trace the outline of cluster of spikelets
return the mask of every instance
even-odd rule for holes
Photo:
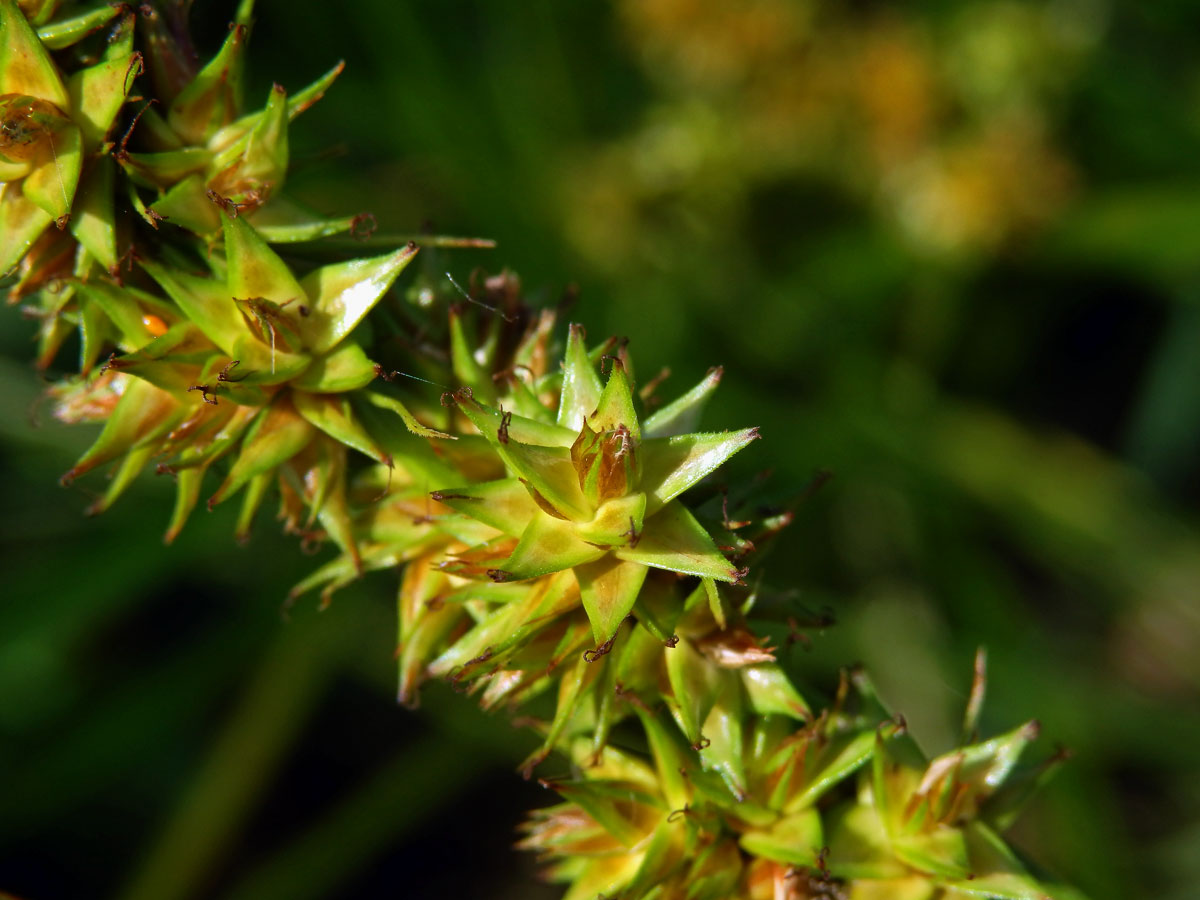
[[[322,95],[339,68],[291,99],[276,85],[258,112],[243,110],[241,81],[252,4],[243,1],[226,42],[209,63],[195,63],[185,27],[186,1],[127,6],[0,0],[0,260],[10,297],[38,321],[40,367],[48,368],[78,333],[79,373],[51,387],[55,415],[68,422],[103,422],[99,437],[63,480],[110,465],[110,483],[91,511],[104,510],[147,467],[174,478],[179,492],[166,537],[177,535],[210,482],[209,507],[242,493],[237,535],[244,538],[263,499],[277,492],[285,526],[311,544],[331,541],[337,554],[295,590],[332,592],[370,570],[399,569],[399,699],[414,704],[422,680],[443,677],[477,694],[484,706],[550,712],[534,722],[543,743],[524,765],[530,772],[555,751],[570,763],[572,778],[551,782],[565,802],[534,814],[521,844],[544,855],[572,898],[808,898],[1075,897],[1038,879],[998,836],[1046,767],[1018,768],[1032,725],[990,741],[972,742],[983,681],[980,667],[962,748],[927,763],[860,674],[847,675],[828,709],[814,711],[777,658],[767,635],[795,635],[803,617],[785,595],[747,584],[748,560],[788,521],[789,512],[750,514],[743,493],[713,490],[710,476],[759,431],[697,432],[699,414],[721,378],[717,369],[673,403],[655,402],[656,378],[639,390],[627,348],[616,339],[589,346],[582,328],[571,325],[559,360],[555,310],[531,311],[511,274],[473,281],[463,306],[426,269],[402,292],[390,289],[419,251],[410,243],[379,256],[316,264],[347,245],[313,242],[355,229],[356,218],[322,219],[283,197],[290,120]]]

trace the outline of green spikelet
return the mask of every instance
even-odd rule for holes
[[[9,289],[9,301],[28,300],[27,312],[41,321],[38,363],[48,368],[69,334],[78,328],[82,338],[80,369],[87,373],[125,335],[93,297],[81,294],[80,285],[126,280],[120,269],[136,245],[139,256],[153,261],[169,245],[179,246],[184,230],[203,236],[208,246],[222,239],[222,211],[253,217],[270,242],[306,240],[351,229],[356,218],[324,219],[294,205],[281,195],[288,166],[288,123],[320,98],[341,70],[340,64],[311,86],[289,99],[281,87],[273,88],[262,110],[247,113],[242,106],[242,75],[252,4],[244,2],[228,38],[213,60],[193,73],[187,67],[191,48],[179,46],[181,29],[165,23],[183,9],[108,5],[75,13],[54,3],[17,5],[7,0],[0,5],[0,266],[19,275]],[[147,67],[163,93],[128,111],[125,104]],[[116,203],[140,211],[143,221],[115,214]],[[135,33],[142,35],[141,49],[135,49]],[[166,234],[153,234],[166,221]]]
[[[445,427],[462,433],[449,453],[457,473],[425,497],[422,513],[414,517],[416,496],[386,497],[380,511],[359,520],[358,541],[369,568],[397,558],[397,552],[416,553],[438,565],[438,578],[410,571],[400,595],[401,699],[412,703],[417,685],[425,675],[484,685],[484,705],[512,704],[560,684],[559,714],[548,731],[546,751],[566,729],[596,726],[598,748],[615,718],[605,692],[622,666],[631,668],[624,689],[634,691],[653,672],[686,680],[687,672],[661,666],[663,645],[704,640],[702,652],[724,656],[730,672],[742,664],[772,659],[741,628],[713,638],[736,618],[716,582],[739,582],[744,572],[720,548],[679,497],[757,436],[757,431],[675,435],[672,431],[691,422],[718,379],[711,373],[698,389],[643,421],[633,392],[628,354],[618,349],[606,384],[599,377],[598,359],[617,345],[612,341],[588,351],[580,327],[570,328],[561,368],[547,364],[546,343],[553,321],[544,314],[533,319],[517,341],[502,340],[499,316],[492,318],[480,352],[470,345],[461,311],[452,310],[449,330],[451,373],[468,385],[442,399],[452,407]],[[300,592],[324,583],[327,591],[345,583],[354,570],[344,557],[296,588]],[[415,517],[421,526],[396,532],[390,522]],[[435,550],[426,537],[431,527],[443,535]],[[426,626],[427,611],[436,605],[438,626]],[[498,405],[492,406],[477,399],[484,392]],[[570,725],[582,715],[588,724]]]
[[[53,223],[60,230],[68,228],[90,256],[106,269],[115,266],[117,258],[109,163],[105,142],[141,66],[141,55],[132,50],[131,15],[124,15],[100,61],[67,74],[59,70],[39,35],[12,0],[0,0],[0,184],[0,273],[12,269]],[[58,4],[42,3],[30,12],[36,24],[52,16]],[[76,30],[48,28],[54,44],[70,43]],[[117,8],[107,7],[103,19],[110,20],[118,15]],[[27,269],[21,282],[36,280],[36,274]]]
[[[294,477],[317,486],[301,494],[310,501],[310,518],[337,515],[326,505],[345,494],[344,446],[390,467],[390,453],[355,414],[356,404],[370,405],[373,395],[363,390],[376,376],[376,366],[348,334],[391,285],[417,252],[412,245],[385,256],[320,267],[299,280],[244,219],[225,216],[225,258],[211,277],[196,276],[145,260],[143,266],[175,305],[166,309],[146,294],[101,283],[80,287],[85,297],[101,306],[121,329],[121,342],[130,351],[110,359],[105,368],[136,379],[114,410],[114,422],[133,415],[138,423],[118,431],[108,429],[63,478],[68,482],[107,461],[138,450],[143,465],[156,458],[161,471],[202,470],[226,454],[234,460],[226,477],[208,501],[210,508],[290,463]],[[167,537],[174,538],[194,504],[195,480],[180,480],[181,495]],[[403,411],[405,423],[424,436],[440,436]],[[330,530],[348,540],[348,512]],[[253,509],[245,511],[239,534],[243,534]],[[404,407],[389,398],[394,411]]]
[[[284,516],[290,528],[331,536],[359,567],[360,557],[351,537],[346,450],[356,450],[384,466],[392,465],[390,416],[424,437],[441,435],[421,425],[397,398],[365,389],[378,369],[351,335],[417,253],[414,244],[377,257],[292,268],[269,244],[346,231],[355,219],[323,220],[298,209],[280,195],[288,165],[288,122],[322,96],[342,66],[291,98],[276,86],[261,111],[247,112],[243,105],[242,72],[254,4],[243,2],[224,45],[207,64],[193,68],[180,6],[138,8],[113,6],[76,13],[52,3],[0,2],[0,200],[0,269],[18,268],[8,296],[40,321],[38,365],[49,367],[72,330],[80,331],[80,376],[55,391],[59,417],[80,421],[83,409],[102,407],[112,413],[96,442],[63,477],[65,483],[109,462],[117,466],[108,488],[89,511],[103,512],[149,464],[178,478],[179,494],[166,539],[174,539],[200,498],[204,472],[219,460],[228,469],[208,504],[213,506],[246,489],[236,533],[243,538],[268,486],[285,479],[303,486],[288,496],[306,509]],[[158,95],[122,116],[125,100],[146,71]],[[141,212],[143,219],[115,216],[115,199]]]
[[[220,208],[231,214],[252,216],[274,241],[304,240],[349,229],[351,220],[323,221],[297,208],[280,195],[289,165],[288,123],[322,97],[343,69],[341,63],[290,99],[281,85],[273,86],[262,109],[250,113],[244,109],[243,69],[251,31],[253,2],[242,2],[225,42],[211,60],[194,72],[179,69],[180,48],[175,30],[158,26],[161,14],[153,13],[149,27],[155,37],[148,45],[149,65],[163,91],[164,109],[148,107],[141,111],[132,150],[123,143],[116,158],[132,182],[131,191],[146,220],[155,226],[164,220],[205,237],[221,230]]]
[[[442,490],[434,497],[458,512],[494,526],[504,537],[517,539],[512,551],[485,574],[494,581],[518,581],[573,569],[597,646],[612,639],[624,618],[631,613],[649,568],[735,583],[742,575],[677,497],[759,435],[756,429],[727,433],[644,437],[624,359],[613,357],[610,377],[603,387],[582,344],[581,329],[572,328],[564,361],[562,394],[553,424],[484,405],[465,391],[456,396],[459,407],[504,463],[510,477],[496,482]]]
[[[865,677],[857,673],[844,682],[833,707],[799,728],[774,715],[753,716],[740,723],[739,769],[745,774],[745,791],[735,791],[703,754],[692,751],[645,706],[638,709],[649,757],[609,747],[597,756],[581,742],[572,753],[583,778],[546,783],[566,801],[533,814],[520,845],[550,862],[549,877],[569,884],[566,897],[619,896],[629,898],[735,897],[756,900],[816,898],[958,900],[975,897],[1033,900],[1078,898],[1078,893],[1037,878],[999,836],[1014,811],[1006,797],[1024,792],[1022,782],[1040,778],[1054,759],[1029,773],[1015,769],[1020,753],[1037,732],[1029,724],[998,738],[966,746],[926,763],[900,723],[886,717]]]

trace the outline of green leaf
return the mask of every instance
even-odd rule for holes
[[[544,405],[536,392],[538,386],[533,378],[526,378],[527,373],[515,367],[521,365],[515,362],[506,374],[508,389],[507,403],[510,404],[515,415],[519,415],[528,420],[543,422],[548,425],[554,423],[554,413]],[[566,428],[560,430],[566,433]]]
[[[554,447],[520,443],[506,431],[499,414],[469,399],[460,399],[459,406],[485,437],[512,471],[528,483],[553,509],[557,515],[579,521],[590,520],[594,514],[582,493],[569,449],[560,446]],[[549,427],[534,423],[538,427]]]
[[[40,369],[47,369],[53,362],[62,345],[75,329],[67,318],[59,315],[52,315],[43,321],[38,330],[38,351],[34,361]],[[63,293],[67,299],[72,296],[73,290],[69,288]]]
[[[51,58],[13,0],[0,0],[0,94],[22,94],[49,101],[65,111],[69,106],[68,95]]]
[[[635,705],[635,711],[643,726],[655,764],[661,789],[669,807],[674,811],[688,806],[691,798],[691,790],[685,773],[688,760],[681,746],[656,715],[647,708]]]
[[[990,795],[1003,784],[1017,763],[1024,750],[1039,735],[1040,727],[1036,721],[1031,721],[1005,734],[981,743],[974,744],[954,752],[950,756],[961,756],[962,762],[959,778],[970,785],[977,797]]]
[[[141,71],[142,63],[140,54],[127,54],[78,71],[68,80],[67,87],[70,98],[70,115],[81,130],[85,152],[91,153],[101,146],[108,134],[126,98],[135,78]]]
[[[32,163],[28,160],[16,160],[10,161],[4,158],[0,154],[0,183],[18,182],[27,174],[31,167]]]
[[[233,494],[251,479],[276,468],[289,460],[307,446],[316,434],[314,427],[297,413],[286,394],[280,394],[269,408],[261,412],[244,439],[241,451],[224,482],[207,502],[210,509]]]
[[[478,675],[482,665],[498,665],[503,654],[507,649],[521,644],[537,626],[530,620],[531,616],[553,617],[562,611],[578,605],[575,590],[563,591],[564,583],[574,581],[566,572],[527,585],[501,584],[490,582],[475,583],[443,597],[445,604],[463,606],[477,600],[490,603],[494,611],[481,620],[470,631],[454,642],[428,666],[431,676],[445,676],[453,672],[461,678],[465,671],[468,676]],[[542,601],[550,597],[549,608],[541,609]]]
[[[423,437],[452,440],[457,440],[456,437],[421,424],[405,405],[395,398],[375,391],[364,391],[355,396],[359,398],[377,409],[389,411],[400,417],[409,432]]]
[[[36,240],[54,220],[50,215],[23,195],[20,182],[10,182],[0,186],[0,274],[6,273],[16,265]]]
[[[141,348],[113,360],[114,367],[146,381],[165,391],[171,391],[181,395],[200,380],[202,370],[214,358],[214,352],[191,322],[183,321],[171,326],[166,333],[144,344]],[[105,309],[100,300],[115,300],[117,296],[108,292],[100,293],[91,290],[83,295],[85,305],[95,305]],[[198,350],[194,345],[197,338],[205,345]],[[127,311],[115,309],[123,321]]]
[[[357,390],[366,386],[376,377],[376,367],[356,341],[343,341],[329,354],[316,358],[303,373],[291,382],[296,388],[315,393],[339,393]]]
[[[184,228],[198,235],[209,235],[221,228],[221,214],[218,208],[207,196],[207,185],[202,174],[194,173],[173,184],[167,192],[149,207],[173,225]]]
[[[186,147],[153,153],[124,153],[117,160],[136,183],[165,190],[190,175],[204,172],[212,160],[212,154],[206,149],[199,147]]]
[[[638,542],[643,531],[646,499],[644,494],[638,493],[624,497],[616,498],[603,504],[591,521],[576,524],[577,535],[582,539],[591,543],[607,546],[627,546]]]
[[[557,419],[557,424],[577,433],[581,428],[586,417],[597,407],[602,391],[602,386],[594,365],[588,356],[584,342],[584,331],[582,325],[570,324],[568,340],[563,366],[563,383]]]
[[[824,845],[823,831],[820,816],[815,809],[806,809],[781,818],[767,829],[745,832],[739,840],[739,845],[751,855],[798,867],[814,865]]]
[[[122,455],[141,442],[150,440],[167,432],[179,419],[185,409],[174,396],[140,379],[131,379],[96,441],[61,479],[66,484],[88,471]]]
[[[637,545],[620,547],[613,552],[620,558],[657,568],[730,582],[739,581],[739,573],[719,551],[712,539],[689,511],[677,501],[669,504],[647,520]]]
[[[398,668],[399,678],[397,698],[400,703],[413,707],[417,701],[417,688],[426,677],[426,665],[428,660],[435,655],[439,647],[445,646],[447,637],[465,616],[465,610],[460,606],[444,604],[427,613],[412,628],[407,630],[399,646]]]
[[[164,537],[164,543],[171,544],[179,534],[198,501],[206,469],[204,465],[180,470],[176,475],[176,497],[171,519]]]
[[[245,25],[235,24],[230,30],[220,50],[200,71],[172,102],[166,113],[169,126],[191,144],[203,146],[225,125],[237,116],[241,106],[242,76],[248,33]]]
[[[729,673],[721,673],[722,689],[721,693],[705,719],[701,729],[703,736],[699,753],[702,764],[707,768],[717,771],[726,785],[739,802],[745,801],[747,793],[747,780],[744,761],[745,753],[741,701],[737,687]]]
[[[687,876],[687,900],[727,900],[740,894],[738,888],[744,863],[734,841],[713,841],[699,851]]]
[[[594,431],[601,433],[614,430],[624,425],[630,432],[635,442],[641,439],[641,427],[633,401],[632,389],[629,378],[620,359],[613,359],[611,363],[612,371],[594,412],[587,416],[588,425]]]
[[[542,514],[523,484],[516,477],[457,488],[444,489],[433,492],[432,497],[450,508],[487,524],[506,534],[520,537],[534,518]]]
[[[346,67],[344,61],[339,61],[336,65],[309,86],[292,96],[288,103],[288,114],[289,120],[293,120],[321,99],[324,94]]]
[[[512,443],[552,447],[570,448],[578,435],[556,425],[520,416],[515,413],[503,412],[472,399],[460,401],[463,411],[477,428],[497,449],[504,443],[499,437],[502,432]],[[577,484],[579,476],[574,476]]]
[[[59,6],[63,4],[64,0],[23,0],[20,7],[27,20],[31,25],[35,26],[45,23],[57,12]]]
[[[625,896],[646,898],[646,900],[656,900],[654,887],[660,887],[663,881],[681,862],[681,847],[677,835],[677,828],[664,820],[654,831],[648,840],[641,845],[640,864],[633,878],[622,892]]]
[[[912,868],[943,878],[952,879],[963,879],[971,874],[965,837],[960,829],[939,824],[932,831],[892,838],[892,848],[897,858]]]
[[[944,886],[963,896],[985,898],[985,900],[1055,900],[1059,897],[1083,898],[1072,890],[1062,893],[1043,885],[1029,875],[1006,874],[990,874],[959,881],[944,881]]]
[[[680,640],[676,646],[665,651],[665,657],[668,679],[675,704],[673,710],[678,717],[681,728],[687,740],[694,746],[700,743],[702,736],[702,728],[722,686],[722,672],[699,653],[688,640]]]
[[[553,789],[566,799],[578,805],[610,834],[627,848],[631,848],[641,841],[645,835],[642,829],[624,815],[621,811],[628,809],[631,802],[640,802],[645,805],[655,805],[651,798],[625,784],[596,781],[554,782]]]
[[[290,353],[264,343],[247,330],[235,338],[231,356],[239,362],[238,373],[229,387],[257,385],[271,386],[286,383],[302,375],[312,364],[312,358],[305,354]]]
[[[1067,753],[1060,752],[1034,767],[1019,770],[1008,776],[1005,781],[983,804],[979,814],[1001,832],[1011,827],[1033,795],[1051,779],[1066,761]]]
[[[898,862],[891,853],[888,837],[878,812],[874,807],[850,801],[834,808],[829,816],[826,832],[829,843],[833,873],[839,877],[872,881],[881,881],[912,876],[911,872]],[[924,900],[933,900],[935,886],[922,876],[919,881],[925,886],[925,893],[913,895]],[[886,897],[909,900],[908,893],[887,893]]]
[[[462,606],[481,601],[491,604],[493,611],[460,641],[456,642],[430,665],[430,674],[445,674],[457,667],[469,667],[476,657],[483,655],[496,666],[507,665],[509,655],[524,648],[549,623],[556,621],[564,614],[578,608],[578,593],[574,578],[568,570],[538,580],[531,584],[505,584],[472,582],[457,591],[442,596],[446,604]],[[553,650],[553,659],[564,659],[585,645],[586,637],[577,626],[568,629],[559,646]],[[549,663],[540,659],[534,666],[540,669]],[[512,660],[513,667],[523,667],[523,661]]]
[[[581,656],[570,669],[562,674],[558,684],[558,693],[554,717],[540,749],[529,756],[523,763],[521,769],[528,773],[545,758],[558,744],[565,730],[584,705],[580,698],[588,695],[604,665],[596,665]]]
[[[301,295],[308,297],[309,314],[297,323],[297,328],[306,347],[317,353],[324,353],[342,340],[375,305],[417,253],[418,247],[410,245],[389,255],[340,263],[319,268],[305,277],[302,283],[304,291]]]
[[[425,491],[432,490],[439,485],[454,484],[461,480],[461,474],[425,441],[412,439],[411,425],[394,410],[376,404],[378,396],[369,391],[359,391],[351,395],[357,417],[381,446],[398,462],[400,467],[415,484]]]
[[[572,523],[561,519],[556,519],[540,511],[527,526],[511,556],[499,567],[512,580],[522,580],[574,567],[598,559],[606,553],[605,549],[595,547],[579,539]]]
[[[120,6],[109,3],[104,3],[98,6],[78,12],[71,16],[40,26],[37,30],[37,37],[47,49],[54,51],[70,46],[105,25],[122,11]]]
[[[803,721],[811,718],[811,711],[791,681],[777,663],[764,663],[745,667],[738,670],[751,708],[757,715],[783,715]]]
[[[247,135],[233,145],[219,152],[213,159],[212,168],[216,173],[209,184],[218,193],[238,202],[247,202],[256,206],[282,186],[287,173],[289,150],[286,110],[286,93],[281,86],[275,85],[271,89],[266,106]]]
[[[647,573],[646,566],[620,561],[610,556],[593,561],[575,564],[575,572],[579,585],[583,604],[589,618],[597,645],[602,644],[612,638],[626,617],[632,610]]]
[[[697,426],[700,415],[708,399],[719,384],[723,374],[721,366],[710,370],[702,381],[685,394],[663,407],[647,418],[643,424],[643,436],[647,438],[665,437],[689,433]]]
[[[874,729],[856,733],[835,735],[814,758],[810,756],[805,758],[805,784],[786,804],[785,811],[790,813],[814,805],[825,792],[851,775],[871,759],[876,750],[877,733]]]
[[[113,198],[115,168],[110,157],[104,156],[93,160],[85,172],[75,199],[70,225],[71,232],[90,254],[106,269],[112,270],[117,265],[117,238]]]
[[[118,11],[123,13],[118,22],[110,29],[105,37],[106,45],[102,55],[103,59],[109,60],[128,55],[134,52],[134,42],[136,23],[136,15],[128,4],[116,4]]]
[[[490,374],[475,357],[473,344],[465,334],[462,315],[454,306],[449,311],[451,357],[452,370],[458,383],[470,387],[475,397],[485,403],[494,404],[496,400],[496,390]]]
[[[268,201],[254,212],[254,226],[261,237],[273,244],[311,241],[350,231],[356,224],[357,216],[348,216],[332,219],[321,216],[291,199],[275,193]]]
[[[334,439],[388,466],[392,466],[392,458],[376,441],[359,422],[353,412],[349,398],[341,395],[317,394],[294,390],[291,395],[295,410],[309,422]]]
[[[81,172],[83,154],[82,141],[79,129],[72,124],[65,124],[48,135],[52,145],[51,157],[31,171],[21,183],[25,197],[41,208],[55,220],[62,220],[69,215]]]
[[[735,453],[760,436],[757,427],[735,432],[703,433],[644,440],[640,446],[643,470],[641,487],[649,496],[648,510],[650,514],[698,482],[721,465]]]
[[[252,27],[255,0],[240,0],[235,15],[235,23],[245,26],[248,28]]]
[[[242,503],[235,526],[235,539],[240,543],[246,543],[249,539],[254,517],[266,495],[267,491],[274,482],[276,472],[272,471],[263,472],[249,479],[246,491],[243,495]]]
[[[121,460],[111,477],[104,494],[89,506],[86,511],[86,515],[97,515],[109,509],[145,467],[158,450],[157,446],[150,444],[131,449]]]
[[[287,116],[290,122],[321,99],[323,95],[345,68],[345,64],[342,60],[312,84],[292,96],[287,103]],[[254,113],[243,117],[228,125],[216,134],[211,142],[214,146],[227,147],[244,137],[255,125],[262,113]]]
[[[102,349],[115,342],[116,337],[113,327],[98,305],[85,303],[80,304],[79,329],[81,336],[80,361],[80,372],[89,373],[99,359]]]
[[[1008,900],[1044,900],[1055,895],[1031,876],[1016,855],[994,831],[980,822],[970,822],[964,830],[971,870],[969,879],[952,883],[954,888],[969,895]]]
[[[299,332],[303,333],[302,323],[306,320],[299,308],[306,304],[306,293],[285,263],[242,216],[223,215],[223,228],[228,269],[227,286],[229,297],[239,300],[267,300],[281,305],[293,303],[297,305],[289,323]],[[306,344],[309,348],[322,353],[333,345],[317,348]]]
[[[702,585],[708,598],[710,612],[719,629],[725,630],[727,626],[724,608],[718,587],[713,579],[707,577],[702,579]]]
[[[215,429],[202,440],[194,440],[180,451],[177,457],[171,460],[170,467],[173,471],[182,472],[193,468],[202,470],[231,449],[240,440],[242,436],[260,417],[262,410],[258,408],[228,404],[223,405],[232,407],[225,418],[219,419]]]
[[[188,319],[196,325],[211,341],[232,358],[237,358],[234,353],[235,345],[239,339],[248,335],[248,330],[244,319],[225,284],[214,279],[196,276],[174,270],[149,260],[140,260],[140,265],[179,306]]]

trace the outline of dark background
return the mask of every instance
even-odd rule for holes
[[[795,660],[813,684],[829,685],[839,665],[862,660],[931,754],[951,746],[977,644],[987,645],[993,672],[983,725],[992,732],[1038,717],[1046,751],[1061,743],[1076,754],[1015,831],[1018,845],[1097,900],[1191,898],[1200,875],[1200,540],[1196,512],[1200,481],[1200,6],[1183,0],[911,3],[686,0],[290,3],[262,0],[253,42],[251,97],[264,97],[272,80],[294,91],[344,57],[348,70],[325,100],[293,125],[294,193],[329,213],[372,211],[385,231],[436,230],[496,238],[499,249],[451,257],[453,269],[513,267],[531,294],[552,302],[571,281],[582,289],[575,315],[595,335],[628,335],[643,377],[668,364],[678,393],[719,362],[728,374],[705,419],[714,428],[760,424],[766,439],[735,459],[730,479],[769,469],[780,498],[795,497],[819,467],[835,478],[804,505],[765,569],[768,579],[839,619]],[[279,609],[288,589],[315,565],[262,514],[249,548],[233,544],[233,509],[197,515],[174,546],[162,547],[171,486],[148,476],[99,520],[80,517],[98,477],[66,491],[55,482],[92,438],[92,429],[30,424],[40,381],[30,366],[32,325],[11,308],[1,314],[0,397],[0,888],[30,900],[73,897],[182,898],[555,897],[534,884],[534,862],[508,849],[523,810],[551,798],[512,772],[529,739],[438,686],[415,715],[393,704],[394,575],[378,574],[342,592],[324,614],[305,601],[285,623]],[[194,13],[203,46],[214,49],[233,10],[201,0]]]

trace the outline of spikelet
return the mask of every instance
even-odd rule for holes
[[[548,878],[569,884],[566,898],[618,896],[631,900],[696,897],[756,900],[875,900],[879,898],[958,900],[974,897],[1037,900],[1078,898],[1077,892],[1036,877],[999,835],[1011,823],[1031,784],[1041,780],[1061,756],[1021,771],[1017,761],[1038,730],[1030,724],[988,741],[971,743],[927,763],[899,721],[886,716],[864,674],[855,673],[844,679],[835,704],[799,729],[775,715],[751,716],[733,731],[746,788],[735,792],[704,758],[694,756],[650,709],[638,710],[649,757],[608,747],[598,759],[583,745],[574,752],[580,778],[545,783],[565,801],[532,814],[520,845],[549,861]]]
[[[588,347],[582,326],[569,325],[558,363],[555,310],[531,310],[511,272],[470,280],[470,291],[443,277],[436,246],[480,243],[431,238],[424,253],[405,239],[368,258],[308,243],[355,229],[361,217],[323,218],[286,199],[289,123],[325,93],[342,64],[293,96],[274,85],[260,110],[246,110],[242,74],[254,3],[243,0],[221,49],[199,66],[181,21],[188,4],[76,8],[60,0],[0,0],[0,272],[16,271],[8,296],[39,321],[38,365],[48,369],[71,332],[80,332],[79,372],[48,389],[57,419],[103,426],[98,438],[63,477],[65,483],[111,464],[110,485],[88,511],[103,512],[148,467],[177,479],[177,498],[166,539],[176,537],[212,479],[209,508],[241,494],[236,536],[246,538],[261,502],[277,490],[284,527],[310,544],[330,540],[338,553],[292,591],[331,594],[369,570],[398,570],[399,700],[414,705],[423,680],[442,677],[476,694],[484,707],[523,711],[545,693],[550,714],[533,722],[542,744],[522,765],[527,775],[557,751],[572,766],[572,778],[551,783],[564,802],[533,815],[521,844],[542,854],[572,900],[594,898],[930,900],[987,896],[1021,900],[1078,896],[1037,876],[1000,838],[1024,798],[1054,764],[1022,770],[1018,759],[1038,730],[1033,723],[983,743],[973,733],[983,688],[981,661],[960,749],[928,761],[879,702],[864,674],[847,674],[829,708],[816,713],[767,637],[825,621],[749,576],[749,563],[792,513],[754,510],[747,490],[717,493],[701,484],[759,435],[758,428],[697,432],[700,414],[722,377],[716,368],[679,399],[650,410],[655,380],[639,391],[627,346],[613,339]]]

